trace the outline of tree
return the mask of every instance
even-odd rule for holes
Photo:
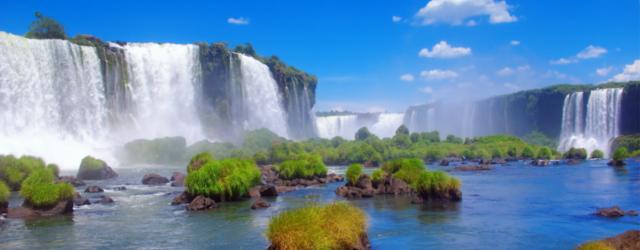
[[[36,20],[31,23],[29,30],[24,37],[30,38],[41,39],[67,39],[63,26],[53,19],[42,15],[39,11],[35,13]]]
[[[596,149],[591,153],[591,154],[590,158],[593,159],[597,159],[604,158],[604,154],[603,151]]]
[[[451,135],[447,135],[446,140],[446,142],[456,144],[462,144],[463,142],[462,138],[460,138],[450,134]]]
[[[528,146],[524,148],[522,152],[522,157],[528,159],[534,158],[535,156],[533,148],[529,146]]]
[[[355,139],[361,141],[365,140],[371,136],[373,136],[372,135],[367,128],[368,127],[362,127],[357,131],[355,135]]]
[[[395,133],[396,137],[398,135],[407,135],[407,136],[409,135],[409,131],[407,127],[404,125],[400,125],[402,126],[398,127]]]
[[[547,147],[541,147],[538,152],[537,158],[540,159],[551,159],[552,155],[551,149]]]
[[[612,157],[614,161],[620,162],[627,158],[628,154],[628,151],[626,147],[618,147],[614,152],[613,157]]]

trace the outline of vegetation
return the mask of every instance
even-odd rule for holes
[[[57,183],[54,174],[50,169],[40,168],[31,173],[23,182],[19,193],[24,197],[26,203],[36,208],[47,208],[53,206],[59,202],[72,199],[75,191],[72,185],[65,182]]]
[[[549,147],[552,148],[557,148],[557,140],[555,140],[538,131],[534,131],[524,136],[524,139],[527,143],[536,145]]]
[[[614,151],[618,148],[621,147],[625,147],[630,152],[636,151],[640,150],[640,134],[636,134],[632,135],[627,135],[619,136],[615,138],[612,144],[612,151]]]
[[[5,204],[7,203],[10,196],[10,190],[9,188],[4,182],[0,181],[0,204],[5,203]]]
[[[346,171],[346,176],[348,183],[352,184],[350,185],[355,185],[362,174],[362,172],[363,168],[361,164],[354,163],[349,166]]]
[[[553,156],[552,153],[551,149],[547,147],[543,147],[539,149],[537,156],[537,158],[542,159],[552,159]]]
[[[319,155],[305,154],[300,154],[302,155],[294,156],[291,160],[287,160],[276,166],[276,168],[281,178],[286,179],[294,179],[298,178],[309,179],[315,177],[324,177],[327,173],[327,169]]]
[[[356,132],[355,137],[356,140],[361,141],[365,140],[371,137],[374,137],[375,135],[368,131],[367,127],[362,127]]]
[[[618,147],[614,152],[612,158],[615,161],[620,162],[625,160],[628,156],[628,151],[626,147]]]
[[[401,158],[399,159],[393,160],[385,163],[381,168],[385,172],[397,178],[402,180],[408,184],[413,187],[416,181],[420,174],[426,170],[424,163],[420,159],[414,158]]]
[[[200,169],[203,165],[212,161],[213,161],[213,156],[208,152],[203,152],[196,155],[192,158],[191,159],[187,167],[187,172],[190,173],[193,171]]]
[[[218,201],[235,200],[247,195],[250,188],[256,185],[260,182],[260,171],[252,160],[233,159],[215,160],[207,158],[206,154],[201,154],[198,159],[192,159],[192,162],[201,162],[204,160],[203,164],[198,168],[189,167],[188,174],[185,180],[185,184],[187,192],[194,196],[202,195]]]
[[[66,39],[67,37],[65,32],[63,26],[53,19],[42,15],[40,12],[35,12],[36,20],[31,23],[29,30],[24,36],[28,38],[43,39]]]
[[[604,158],[604,154],[603,151],[596,149],[591,152],[590,159],[599,159]]]
[[[591,242],[590,242],[583,244],[576,248],[576,250],[615,250],[615,249],[605,242],[601,241],[593,241]]]
[[[123,162],[135,164],[138,163],[148,163],[157,164],[182,162],[182,158],[184,157],[186,148],[186,140],[182,137],[165,137],[150,140],[142,139],[137,140],[126,143],[120,156],[120,158]]]
[[[447,173],[440,171],[423,171],[418,177],[415,184],[415,190],[424,197],[439,197],[444,194],[448,194],[452,192],[457,192],[461,186],[461,182],[457,179],[448,175]]]
[[[343,202],[338,202],[326,205],[312,205],[296,209],[286,211],[272,218],[270,222],[266,233],[267,237],[271,242],[271,248],[276,249],[290,250],[294,249],[298,250],[313,249],[351,249],[361,244],[361,238],[366,234],[367,222],[365,213],[360,209]]]
[[[33,172],[37,170],[46,168],[45,163],[42,159],[36,157],[30,156],[24,156],[17,158],[12,155],[8,155],[4,156],[0,155],[0,180],[8,185],[11,189],[15,191],[19,190],[22,182]],[[54,170],[55,167],[51,166],[50,168],[57,174],[57,170]]]
[[[573,148],[573,147],[563,154],[563,158],[566,159],[573,159],[582,160],[587,159],[588,155],[586,149],[582,148]]]

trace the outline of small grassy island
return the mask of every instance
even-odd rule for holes
[[[210,155],[206,154],[195,156],[197,157],[188,168],[191,169],[188,174],[185,180],[186,191],[192,196],[202,196],[213,199],[218,202],[237,200],[247,195],[250,188],[260,183],[260,171],[253,161],[249,160],[233,159],[215,160]],[[196,163],[201,165],[197,168],[194,166]]]
[[[318,249],[370,249],[369,242],[367,235],[367,215],[360,209],[343,202],[337,202],[325,205],[312,205],[296,209],[285,211],[271,219],[266,234],[271,243],[269,249],[291,250]]]
[[[114,178],[118,176],[116,172],[109,166],[103,160],[95,158],[91,156],[87,156],[82,159],[77,175],[77,178],[81,180],[98,180]]]

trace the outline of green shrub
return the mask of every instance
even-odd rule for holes
[[[518,148],[514,146],[510,146],[507,151],[507,154],[509,157],[516,158],[519,156],[518,152]]]
[[[411,186],[413,185],[421,173],[425,171],[426,169],[423,162],[419,159],[415,158],[401,158],[403,159],[398,159],[388,162],[383,165],[382,169],[386,172],[393,175],[394,177],[402,180]]]
[[[10,190],[9,188],[4,182],[0,181],[0,203],[7,203],[10,196]]]
[[[371,178],[373,182],[380,182],[385,176],[385,172],[381,169],[383,168],[379,168],[375,170],[374,170],[372,174]]]
[[[222,160],[209,160],[200,167],[189,172],[185,180],[185,185],[188,192],[194,196],[201,195],[212,198],[219,201],[236,200],[246,195],[251,187],[259,184],[261,175],[260,171],[252,160],[231,159],[231,158]]]
[[[492,151],[491,156],[492,158],[497,159],[495,158],[499,159],[504,158],[504,153],[498,148],[494,148]]]
[[[586,149],[582,148],[573,148],[573,147],[568,150],[568,151],[564,153],[563,158],[568,159],[576,159],[583,160],[587,158],[587,153]]]
[[[24,37],[30,38],[41,39],[67,39],[63,26],[53,19],[42,15],[40,12],[36,12],[35,15],[36,19],[30,26],[29,30]]]
[[[474,153],[475,154],[477,159],[484,160],[490,160],[492,159],[491,155],[487,150],[483,149],[479,148],[481,149],[476,149]]]
[[[453,135],[447,135],[446,140],[446,142],[456,144],[461,144],[463,143],[463,139],[459,137],[457,137]]]
[[[315,177],[322,177],[326,176],[327,172],[327,168],[322,161],[321,157],[317,155],[312,155],[304,154],[294,157],[298,159],[288,160],[278,164],[276,168],[280,176],[285,179],[290,179],[303,178],[307,179]]]
[[[593,159],[599,159],[604,158],[604,154],[603,151],[596,149],[592,151],[590,158]]]
[[[461,185],[460,181],[456,178],[450,176],[446,173],[441,171],[426,171],[418,175],[415,185],[415,190],[424,197],[425,196],[429,197],[432,196],[440,196],[444,194],[448,193],[452,191],[458,191]]]
[[[535,154],[533,148],[529,146],[528,146],[524,148],[522,152],[522,157],[528,159],[530,159],[535,158]]]
[[[72,199],[75,191],[73,187],[69,184],[64,182],[60,183],[55,183],[55,177],[50,169],[46,169],[42,168],[34,171],[23,182],[20,191],[20,193],[24,198],[27,203],[36,208],[46,208],[54,205],[61,201]]]
[[[326,205],[312,205],[283,212],[271,219],[266,234],[271,243],[271,248],[287,250],[296,249],[302,250],[321,249],[350,249],[360,244],[361,238],[366,232],[367,224],[367,219],[365,213],[360,209],[343,202],[339,202]]]
[[[189,173],[198,169],[207,163],[212,161],[214,160],[212,155],[208,152],[202,152],[192,157],[187,167],[187,172]]]
[[[538,152],[537,157],[539,159],[551,159],[552,155],[551,149],[547,147],[541,147]]]
[[[355,185],[362,174],[362,172],[363,168],[361,164],[351,164],[346,171],[346,177],[349,183],[353,185]]]
[[[625,160],[628,156],[628,151],[626,147],[618,147],[613,154],[613,157],[612,157],[614,161],[621,161]]]
[[[15,158],[13,155],[9,155],[5,156],[0,155],[0,181],[4,181],[11,189],[16,191],[20,189],[20,186],[24,179],[26,179],[32,172],[36,170],[45,168],[45,162],[41,159],[36,157],[30,156],[23,156],[19,158]]]
[[[183,137],[164,137],[150,140],[144,139],[140,139],[129,142],[124,145],[121,152],[119,152],[119,158],[124,162],[134,164],[140,163],[159,164],[168,164],[182,162],[186,157],[186,139]]]
[[[370,137],[374,136],[372,133],[371,134],[367,128],[368,127],[362,127],[357,131],[355,135],[355,139],[359,141],[365,140]]]
[[[399,126],[395,132],[396,137],[398,135],[405,135],[409,136],[410,133],[408,129],[405,125],[401,125],[400,128]]]

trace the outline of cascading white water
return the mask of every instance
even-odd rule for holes
[[[283,108],[281,98],[278,92],[278,86],[269,69],[266,65],[257,60],[252,57],[241,54],[237,54],[240,60],[242,96],[245,109],[246,119],[243,124],[244,129],[251,130],[255,129],[266,128],[281,136],[288,137],[286,117],[286,113]]]
[[[99,155],[100,148],[105,146],[102,141],[107,133],[106,126],[107,113],[100,64],[95,48],[79,46],[63,40],[35,40],[0,32],[0,111],[0,154],[31,154],[43,157],[48,161],[55,162],[64,167],[75,167],[83,156],[89,154]]]
[[[371,126],[370,131],[378,136],[383,138],[386,137],[392,137],[395,135],[395,131],[403,124],[404,113],[383,113],[378,116],[378,121]]]
[[[578,92],[566,95],[564,103],[561,132],[561,137],[558,150],[565,151],[572,147],[579,148],[585,148],[589,153],[596,149],[602,150],[607,157],[609,153],[611,140],[619,135],[619,130],[621,103],[623,88],[610,88],[608,89],[602,89],[592,90],[589,95],[586,112],[586,120],[584,116],[583,92]]]
[[[329,139],[338,136],[342,137],[346,139],[351,139],[355,138],[355,134],[360,127],[357,121],[357,115],[338,115],[336,116],[324,116],[316,117],[316,125],[319,137]]]
[[[130,43],[124,46],[125,54],[129,67],[130,82],[128,86],[131,93],[134,108],[131,115],[134,121],[134,128],[127,128],[121,132],[123,142],[138,138],[153,138],[167,136],[184,136],[189,143],[204,138],[197,112],[196,95],[200,93],[201,83],[200,74],[201,70],[198,57],[198,47],[194,45],[164,44],[149,43]]]

